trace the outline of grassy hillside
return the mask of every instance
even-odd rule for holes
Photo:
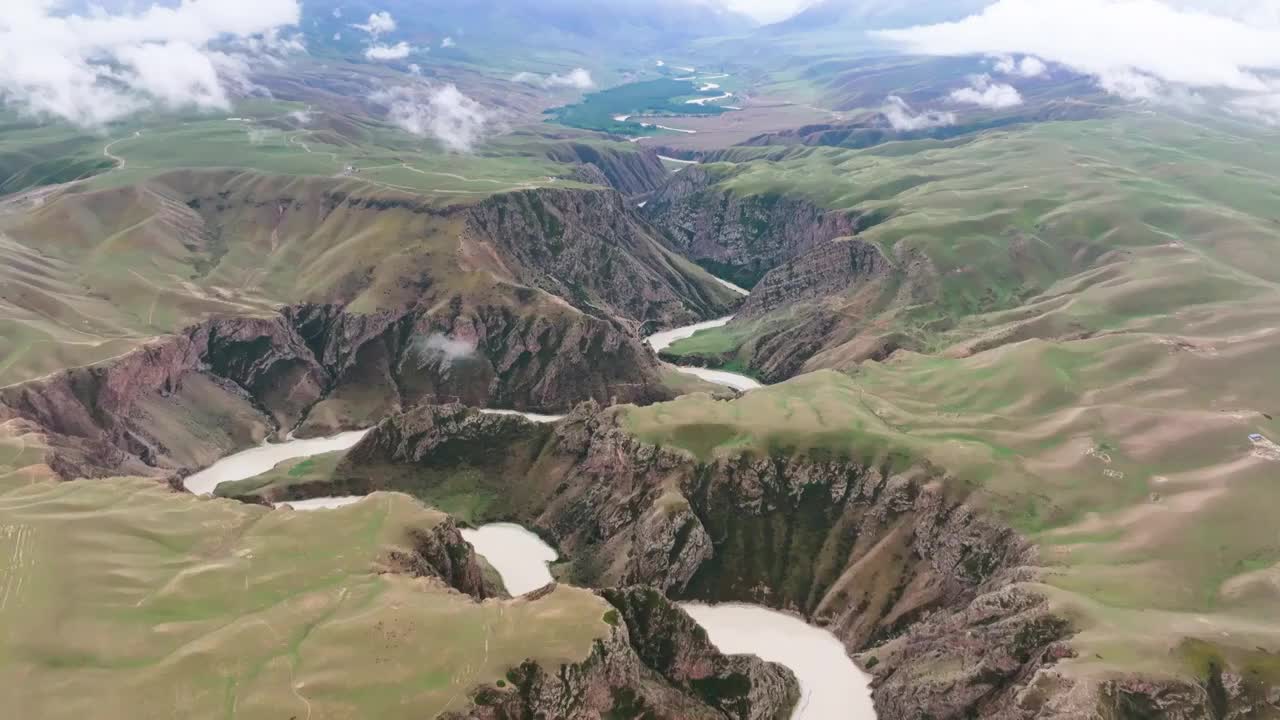
[[[0,698],[15,716],[48,718],[227,717],[417,717],[464,709],[470,689],[502,682],[507,669],[532,658],[555,665],[583,660],[608,629],[602,618],[609,606],[589,592],[563,587],[536,601],[477,601],[434,582],[385,573],[388,552],[406,548],[410,528],[429,528],[444,517],[401,495],[380,494],[339,510],[304,513],[180,495],[145,480],[23,484],[0,479],[0,629]]]
[[[710,346],[746,348],[742,360],[748,362],[752,341],[796,320],[793,314],[822,310],[840,321],[808,367],[846,367],[855,336],[900,334],[899,345],[922,351],[959,353],[1016,339],[1179,328],[1179,313],[1198,308],[1205,312],[1249,313],[1272,302],[1278,272],[1265,260],[1280,242],[1274,211],[1280,158],[1267,131],[1146,115],[1128,115],[1108,120],[1047,123],[952,140],[892,143],[872,149],[786,148],[767,155],[777,162],[758,160],[760,148],[742,153],[743,163],[721,163],[719,187],[743,197],[781,195],[805,198],[825,208],[851,210],[877,220],[858,237],[878,245],[896,269],[870,300],[856,288],[817,305],[756,320],[749,330],[734,324],[670,348],[676,354]]]
[[[1196,347],[1183,348],[1161,335],[1133,334],[1063,343],[1030,341],[958,360],[903,354],[886,363],[867,363],[851,376],[827,371],[808,374],[728,403],[697,396],[626,412],[627,427],[646,441],[682,448],[704,459],[736,453],[848,457],[902,469],[927,461],[948,474],[947,491],[991,512],[1039,544],[1044,569],[1037,584],[1080,633],[1071,641],[1079,656],[1057,666],[1069,673],[1092,677],[1117,671],[1171,674],[1206,683],[1213,658],[1271,683],[1280,682],[1280,630],[1273,622],[1279,602],[1280,552],[1271,517],[1280,497],[1276,474],[1280,426],[1263,413],[1280,402],[1265,369],[1280,355],[1280,334],[1273,328],[1235,336],[1238,326],[1198,327]]]
[[[493,140],[470,155],[443,154],[432,144],[362,115],[311,113],[305,123],[294,115],[302,106],[258,101],[238,107],[234,116],[166,118],[112,128],[109,137],[85,137],[43,126],[6,134],[0,162],[14,165],[14,189],[79,176],[77,157],[106,159],[108,166],[83,183],[36,189],[0,201],[0,385],[117,356],[147,337],[181,328],[211,314],[260,314],[286,302],[317,301],[348,303],[353,311],[370,312],[418,298],[424,277],[432,278],[437,291],[465,292],[482,300],[493,278],[457,272],[461,221],[446,210],[468,206],[499,193],[549,187],[587,189],[587,185],[558,177],[572,175],[583,152],[603,164],[638,157],[632,144],[548,136],[536,131],[516,132]],[[66,173],[33,169],[49,143],[80,143],[80,155],[69,155]]]
[[[743,197],[789,193],[830,208],[877,214],[882,220],[859,236],[881,247],[896,269],[877,284],[730,324],[673,345],[668,352],[714,355],[747,365],[797,328],[833,323],[800,377],[727,404],[696,397],[628,412],[631,429],[642,437],[708,458],[723,453],[832,453],[906,466],[926,460],[949,474],[949,491],[988,509],[1038,544],[1046,568],[1037,585],[1075,625],[1077,657],[1059,664],[1069,672],[1098,677],[1118,670],[1175,674],[1205,682],[1212,666],[1229,665],[1280,684],[1280,630],[1273,623],[1280,600],[1280,549],[1271,515],[1279,502],[1280,394],[1272,378],[1280,352],[1280,266],[1271,260],[1280,246],[1280,155],[1271,132],[1190,118],[1176,119],[1143,114],[1106,121],[1050,123],[945,142],[894,143],[863,151],[810,148],[774,149],[775,165],[751,159],[756,149],[720,166],[723,187]],[[887,338],[888,360],[866,360],[875,338]]]

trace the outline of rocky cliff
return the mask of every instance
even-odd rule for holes
[[[769,271],[754,288],[737,315],[746,318],[759,317],[788,305],[846,292],[858,284],[865,283],[884,277],[894,269],[878,246],[852,238],[840,238],[818,244]]]
[[[494,500],[483,520],[513,520],[539,530],[569,561],[566,577],[595,586],[650,584],[675,597],[715,601],[749,601],[795,612],[833,631],[874,674],[874,697],[882,719],[997,717],[1023,718],[1142,717],[1112,711],[1118,687],[1057,672],[1054,663],[1072,655],[1070,627],[1027,582],[1037,578],[1036,553],[1021,537],[969,505],[942,470],[922,462],[906,467],[814,453],[731,454],[700,461],[683,451],[648,445],[623,430],[621,410],[585,405],[554,427],[537,427],[519,418],[480,419],[464,408],[425,408],[386,420],[347,456],[342,490],[403,485],[428,496],[445,482],[453,494],[468,486]],[[1192,718],[1200,700],[1172,700],[1168,681],[1123,684],[1127,706],[1165,705]],[[1246,683],[1236,702],[1239,707],[1266,693]],[[501,460],[481,447],[519,447]],[[334,490],[322,485],[311,488],[317,495]]]
[[[645,217],[664,232],[682,253],[715,273],[744,287],[752,287],[766,272],[818,244],[838,237],[854,235],[866,221],[852,213],[824,210],[805,200],[769,194],[742,196],[716,186],[717,175],[714,171],[695,165],[682,170],[652,195],[643,209]]]
[[[652,588],[632,587],[599,591],[614,608],[605,615],[612,628],[608,637],[597,642],[591,655],[582,663],[548,669],[530,661],[509,671],[502,687],[479,688],[472,696],[473,709],[449,717],[482,720],[514,720],[528,718],[554,718],[568,720],[593,720],[597,718],[651,718],[655,720],[785,720],[799,697],[798,684],[789,670],[751,656],[723,656],[689,616]]]
[[[430,528],[410,528],[408,542],[410,550],[392,550],[387,559],[388,570],[417,577],[429,577],[438,579],[445,584],[478,600],[504,596],[502,589],[486,577],[481,562],[474,549],[462,536],[453,520],[447,517]]]
[[[553,315],[519,315],[506,305],[470,307],[459,301],[440,307],[370,315],[351,315],[334,306],[299,305],[271,317],[214,319],[100,365],[74,369],[0,389],[0,421],[19,418],[40,427],[52,449],[46,463],[64,478],[134,475],[169,475],[203,467],[229,451],[296,428],[303,435],[367,426],[389,412],[421,402],[451,401],[551,411],[594,396],[606,401],[647,402],[672,397],[661,381],[655,360],[637,338],[608,321],[568,311]]]
[[[611,187],[624,194],[631,195],[652,191],[666,179],[668,173],[657,153],[651,149],[640,148],[630,151],[578,142],[570,142],[552,147],[547,153],[549,159],[559,162],[580,164],[586,172],[576,179]]]
[[[469,212],[465,242],[486,244],[494,248],[501,268],[514,282],[548,291],[590,315],[628,319],[652,328],[677,326],[728,313],[738,298],[697,267],[665,246],[654,229],[643,221],[618,193],[609,191],[541,190],[498,195],[483,202]]]

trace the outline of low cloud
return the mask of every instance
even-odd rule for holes
[[[1269,74],[1280,70],[1280,4],[1253,0],[998,0],[979,13],[957,22],[885,31],[876,34],[914,53],[938,55],[987,54],[1001,56],[1027,55],[1093,76],[1101,89],[1127,98],[1174,100],[1192,98],[1199,89],[1226,89],[1241,95],[1268,95],[1274,92]]]
[[[406,42],[401,41],[393,45],[374,44],[366,48],[364,55],[366,59],[374,61],[387,61],[404,59],[414,52],[414,48]]]
[[[375,104],[385,108],[388,121],[414,135],[434,138],[449,152],[468,153],[497,127],[496,114],[461,92],[452,84],[430,87],[400,86],[378,91],[368,98]]]
[[[929,112],[915,113],[908,103],[902,98],[898,96],[888,96],[881,112],[894,130],[901,131],[915,131],[952,125],[956,122],[955,114],[950,112]]]
[[[955,90],[949,95],[953,102],[971,104],[990,109],[1002,109],[1018,106],[1023,103],[1023,99],[1017,89],[1008,84],[993,82],[989,75],[978,75],[970,78],[971,83],[969,87]]]
[[[156,104],[171,108],[228,109],[232,92],[253,87],[246,76],[253,65],[274,55],[303,49],[298,37],[282,35],[280,30],[297,24],[301,12],[297,0],[188,0],[173,7],[155,6],[112,14],[98,8],[88,15],[66,14],[51,0],[7,0],[0,9],[0,102],[32,115],[58,117],[82,126],[98,126]]]
[[[309,125],[313,122],[314,118],[312,111],[308,110],[299,110],[288,113],[288,117],[301,125]]]
[[[445,36],[441,41],[440,46],[442,48],[452,48],[456,46],[456,43],[452,37]]]
[[[576,68],[568,72],[561,74],[557,73],[544,75],[528,72],[519,72],[510,79],[514,82],[526,84],[548,89],[559,88],[590,89],[596,85],[589,71],[583,68]]]
[[[393,32],[397,29],[397,24],[390,12],[382,11],[371,14],[366,23],[360,24],[352,24],[351,27],[361,30],[376,38],[383,34]]]
[[[455,362],[466,360],[476,355],[477,347],[474,342],[452,338],[442,333],[433,333],[426,338],[416,340],[413,349],[418,360],[419,368],[425,367],[430,364],[436,364],[441,371],[448,371]]]
[[[1041,60],[1034,56],[1029,55],[1017,60],[1011,56],[1002,56],[997,58],[993,69],[998,73],[1026,78],[1034,78],[1043,76],[1048,73],[1048,66]]]

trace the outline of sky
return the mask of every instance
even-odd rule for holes
[[[1233,92],[1237,108],[1257,110],[1273,107],[1280,111],[1280,0],[997,0],[981,12],[959,21],[876,33],[906,52],[937,55],[1024,55],[1094,77],[1103,90],[1132,99],[1201,102],[1204,91],[1217,90]]]
[[[749,16],[761,23],[771,23],[785,19],[807,4],[810,0],[724,0],[724,4],[731,9]]]

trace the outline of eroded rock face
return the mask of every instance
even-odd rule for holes
[[[614,608],[604,618],[612,626],[608,637],[597,642],[592,654],[582,663],[547,669],[530,661],[508,672],[506,688],[482,688],[473,695],[474,708],[451,717],[484,720],[514,720],[518,718],[545,718],[593,720],[602,717],[652,718],[666,720],[785,720],[800,695],[798,685],[790,670],[751,656],[724,656],[713,646],[699,626],[686,614],[653,588],[634,587],[599,591]]]
[[[642,211],[653,224],[662,229],[681,252],[719,275],[745,287],[751,287],[770,270],[814,246],[832,239],[856,234],[866,221],[851,213],[825,210],[803,200],[772,195],[742,197],[714,187],[715,176],[702,167],[688,166],[654,193]]]
[[[727,314],[738,298],[663,245],[656,230],[643,221],[616,191],[539,190],[504,194],[487,199],[469,212],[467,231],[472,242],[483,242],[495,248],[502,267],[517,282],[558,295],[586,314],[624,319],[652,329],[682,325]]]
[[[1165,717],[1138,712],[1142,707],[1161,708],[1173,717],[1204,717],[1193,686],[1155,680],[1108,685],[1056,673],[1055,663],[1072,655],[1070,623],[1052,612],[1044,598],[1022,585],[1037,578],[1035,550],[1016,534],[951,494],[942,472],[923,463],[906,471],[833,457],[732,455],[701,463],[688,454],[639,442],[619,425],[618,411],[585,404],[552,428],[509,417],[499,423],[469,418],[475,412],[464,408],[435,409],[417,439],[380,443],[378,428],[361,445],[398,448],[392,455],[349,456],[346,491],[406,483],[421,490],[469,476],[499,498],[483,520],[511,520],[537,530],[571,560],[569,576],[574,582],[600,587],[647,584],[682,599],[753,602],[797,613],[832,631],[872,672],[874,696],[881,720],[931,718],[1110,718]],[[519,447],[504,458],[483,460],[458,448],[483,446],[485,433],[492,433],[494,447]],[[1265,692],[1247,685],[1226,703],[1234,712],[1264,701]],[[683,655],[660,644],[637,650],[673,658]],[[1230,697],[1230,673],[1223,671],[1219,697]],[[1117,698],[1134,711],[1119,712]]]
[[[218,318],[191,328],[184,335],[168,336],[99,366],[73,369],[0,390],[0,421],[19,418],[39,425],[54,450],[46,463],[66,479],[124,474],[166,476],[196,469],[233,450],[294,429],[303,437],[368,426],[387,414],[423,402],[456,401],[555,412],[587,398],[646,403],[672,397],[662,384],[656,361],[637,338],[607,321],[571,312],[553,316],[516,314],[505,306],[470,308],[458,302],[441,307],[375,315],[349,315],[336,306],[297,305],[267,318]]]
[[[668,173],[657,153],[651,149],[638,148],[633,152],[605,149],[584,143],[570,142],[548,151],[549,159],[569,163],[579,163],[584,172],[576,179],[613,188],[624,194],[632,195],[652,191],[666,179]]]
[[[393,551],[388,558],[390,570],[418,577],[435,577],[447,585],[478,600],[501,596],[500,590],[487,580],[473,547],[464,539],[451,518],[447,518],[429,529],[416,528],[409,531],[412,551]]]
[[[868,282],[887,275],[892,271],[892,265],[876,245],[852,238],[845,238],[820,243],[768,272],[754,288],[738,314],[745,318],[758,317],[787,305],[845,292],[856,284]]]

